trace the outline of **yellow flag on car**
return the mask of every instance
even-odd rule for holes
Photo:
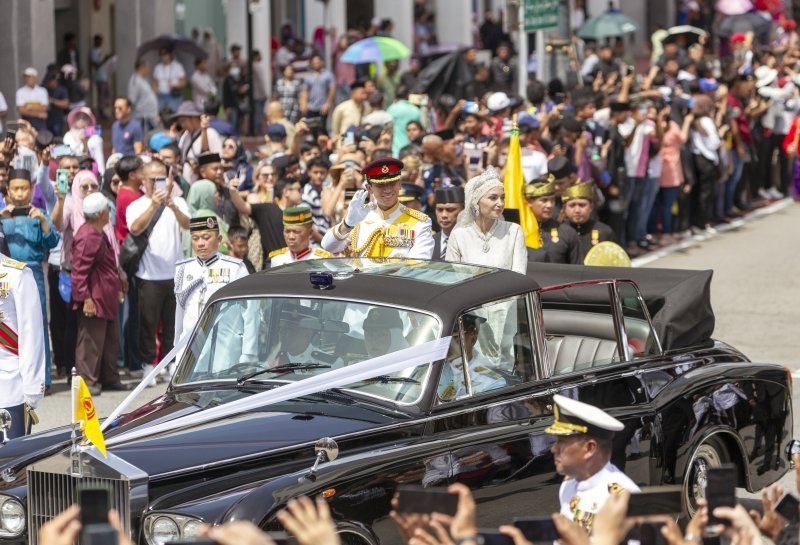
[[[89,390],[81,376],[75,376],[73,380],[73,389],[78,391],[75,397],[74,414],[73,422],[82,421],[81,428],[86,438],[107,458],[106,448],[98,417]]]
[[[525,234],[526,246],[533,248],[538,248],[542,246],[542,242],[539,231],[538,223],[531,209],[524,198],[525,181],[523,175],[521,161],[521,150],[518,129],[515,116],[511,135],[504,179],[505,203],[506,208],[518,210],[520,215],[520,225]]]

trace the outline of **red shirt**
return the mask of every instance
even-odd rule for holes
[[[728,93],[727,100],[728,109],[732,118],[736,120],[741,142],[747,145],[753,145],[753,139],[750,131],[747,117],[745,114],[745,108],[741,101],[732,93]]]
[[[105,233],[97,230],[88,223],[84,223],[73,236],[71,251],[72,261],[72,269],[71,274],[73,307],[76,311],[82,307],[83,301],[90,298],[94,301],[97,311],[97,317],[112,321],[117,320],[118,295],[122,288],[115,257],[114,251]]]
[[[144,194],[138,190],[132,190],[124,186],[120,186],[116,200],[116,213],[115,232],[120,245],[123,241],[129,232],[129,227],[126,220],[126,211],[129,205]]]

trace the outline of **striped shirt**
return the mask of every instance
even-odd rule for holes
[[[322,213],[321,201],[321,192],[315,188],[313,184],[309,182],[304,186],[302,196],[303,202],[311,208],[314,226],[319,233],[324,235],[328,230],[331,227],[330,222]]]

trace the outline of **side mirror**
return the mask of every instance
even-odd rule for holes
[[[339,454],[339,448],[337,443],[331,437],[324,437],[319,439],[315,445],[316,458],[314,463],[307,474],[301,476],[298,480],[299,482],[304,483],[314,482],[316,479],[316,472],[320,463],[337,459]]]
[[[9,411],[5,409],[0,409],[0,430],[2,433],[2,441],[0,441],[1,445],[7,443],[9,439],[8,436],[8,432],[11,428],[12,424],[12,417]]]

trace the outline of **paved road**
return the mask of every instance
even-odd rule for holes
[[[800,345],[798,327],[800,322],[800,247],[797,237],[800,226],[800,205],[790,205],[770,215],[748,222],[742,226],[651,262],[646,266],[670,268],[715,269],[712,287],[712,301],[717,320],[714,337],[730,343],[755,360],[780,363],[791,367],[800,380]],[[42,402],[39,412],[42,420],[39,430],[69,424],[69,391],[63,381],[54,387],[54,393]],[[108,415],[127,394],[118,392],[107,392],[96,398],[96,406],[101,417]],[[165,389],[163,384],[143,391],[132,408],[158,396]],[[795,415],[795,436],[800,438],[800,409]],[[799,409],[798,388],[794,389],[794,406]],[[784,477],[785,484],[793,486],[791,478]]]

